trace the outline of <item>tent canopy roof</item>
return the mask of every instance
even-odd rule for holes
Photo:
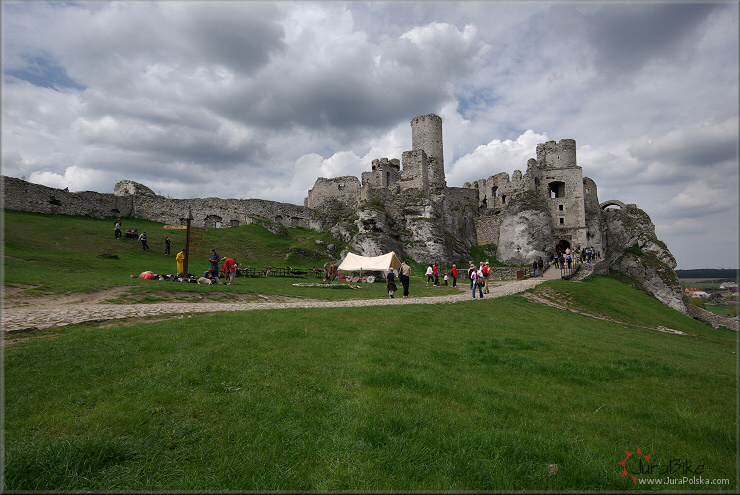
[[[349,252],[338,268],[339,270],[348,271],[387,271],[391,266],[396,270],[402,265],[394,251],[380,256],[372,257],[366,257],[351,253]]]

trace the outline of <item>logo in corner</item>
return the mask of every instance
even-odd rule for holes
[[[643,454],[639,446],[637,446],[636,452],[624,451],[626,455],[625,459],[616,464],[623,466],[623,470],[622,477],[628,474],[636,485],[636,475],[630,473],[627,467],[627,462],[630,457],[634,455],[641,456],[649,463],[653,452],[647,455]]]

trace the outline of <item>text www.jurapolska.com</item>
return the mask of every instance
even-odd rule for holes
[[[672,478],[668,477],[664,478],[640,478],[637,480],[639,484],[648,485],[729,485],[729,479],[712,479],[700,477],[691,477],[685,476],[681,478]]]

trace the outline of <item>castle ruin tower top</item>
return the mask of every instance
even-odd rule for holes
[[[420,149],[424,151],[429,161],[428,168],[428,177],[429,187],[437,189],[446,187],[446,182],[444,168],[443,148],[442,125],[442,118],[435,114],[426,114],[428,115],[418,116],[411,120],[412,134],[412,150]]]
[[[563,139],[557,143],[554,141],[549,141],[545,143],[538,144],[536,148],[537,158],[547,169],[554,169],[576,167],[576,143],[574,139]]]

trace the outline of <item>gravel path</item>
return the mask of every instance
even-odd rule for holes
[[[417,298],[373,299],[365,299],[341,301],[320,301],[312,300],[296,302],[204,303],[165,303],[120,305],[116,304],[73,303],[60,306],[27,306],[12,308],[4,308],[2,312],[2,323],[4,332],[14,332],[57,327],[71,324],[162,315],[211,312],[298,308],[328,308],[395,305],[410,304],[431,304],[452,303],[472,299],[467,285],[462,285],[460,294]],[[490,287],[490,293],[485,296],[494,298],[518,293],[532,288],[545,281],[548,277],[530,280],[511,281],[498,286]]]

